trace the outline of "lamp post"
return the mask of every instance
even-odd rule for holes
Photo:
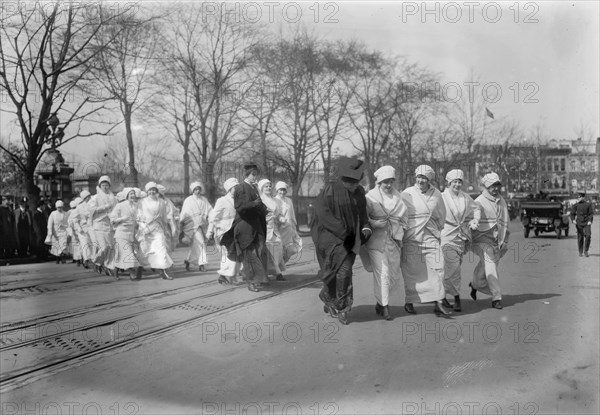
[[[57,118],[57,113],[53,113],[51,117],[47,121],[48,126],[45,132],[44,141],[48,144],[50,144],[52,149],[56,149],[56,142],[58,139],[59,146],[65,136],[63,127],[59,127],[60,121],[58,117]]]

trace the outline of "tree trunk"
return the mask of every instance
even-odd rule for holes
[[[190,179],[190,163],[189,148],[189,144],[185,146],[184,147],[183,161],[184,177],[184,184],[183,193],[186,195],[190,194],[189,193]]]
[[[125,123],[127,144],[128,148],[129,160],[128,165],[129,171],[124,181],[126,186],[134,187],[138,187],[138,174],[137,170],[135,166],[135,154],[134,147],[132,130],[131,125],[131,105],[125,102],[124,107],[124,117]]]

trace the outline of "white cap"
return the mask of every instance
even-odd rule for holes
[[[391,166],[387,165],[381,167],[373,173],[376,179],[376,183],[379,183],[383,181],[391,178],[395,179],[396,174],[395,169]]]
[[[197,181],[190,183],[190,191],[193,192],[195,188],[200,187],[201,191],[203,190],[203,187],[201,182]]]
[[[110,185],[109,186],[111,185],[111,181],[109,177],[110,176],[104,175],[99,178],[98,184],[99,186],[102,182],[106,182]]]
[[[428,165],[421,165],[417,167],[415,171],[415,175],[421,175],[426,177],[430,180],[431,180],[435,177],[435,173],[433,169]]]
[[[84,190],[80,192],[80,197],[82,201],[84,200],[92,194],[89,191],[85,190]]]
[[[462,170],[458,169],[453,169],[446,174],[446,180],[449,184],[450,183],[455,180],[464,180],[464,173]]]
[[[263,179],[258,182],[258,188],[261,192],[262,190],[262,188],[267,184],[272,182],[268,179]]]
[[[485,188],[488,188],[494,184],[498,183],[502,183],[501,182],[499,175],[493,172],[487,174],[483,177],[481,181]]]
[[[157,185],[156,183],[151,181],[151,182],[146,183],[145,187],[145,191],[147,192],[152,188],[154,188],[158,190]]]
[[[237,178],[230,178],[226,180],[223,185],[226,192],[229,192],[230,189],[239,184],[239,182]]]
[[[288,186],[285,182],[281,181],[278,181],[276,184],[275,188],[276,190],[283,189],[288,190]]]
[[[64,202],[61,200],[57,200],[55,203],[55,207],[58,208],[58,207],[62,207],[64,206]]]
[[[161,184],[157,184],[157,188],[159,192],[160,193],[164,195],[166,190],[165,186],[164,186]]]

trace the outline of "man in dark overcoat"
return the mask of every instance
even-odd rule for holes
[[[323,287],[319,295],[324,304],[324,310],[333,317],[337,317],[342,324],[348,324],[348,315],[353,302],[352,269],[355,259],[361,245],[367,242],[372,233],[367,214],[365,192],[363,187],[358,184],[363,176],[363,162],[354,158],[341,157],[338,162],[338,180],[326,184],[314,202],[315,217],[311,228],[311,232],[320,268],[319,276],[323,283]]]
[[[572,221],[576,225],[579,256],[589,257],[589,253],[588,253],[591,241],[591,227],[593,220],[594,210],[591,203],[585,199],[586,193],[584,190],[579,193],[579,201],[573,205],[570,216]]]
[[[234,204],[236,215],[230,231],[232,238],[228,251],[231,261],[242,261],[249,291],[259,292],[259,284],[268,282],[267,275],[267,250],[265,245],[267,208],[262,201],[257,188],[259,170],[256,163],[249,163],[244,166],[244,181],[236,187],[234,198]],[[225,241],[229,238],[224,236]]]
[[[8,204],[8,199],[3,199],[0,195],[0,258],[5,259],[13,258],[16,247],[16,242],[14,220],[14,214]]]
[[[44,242],[46,238],[47,234],[47,224],[48,220],[45,214],[44,209],[45,205],[43,201],[40,201],[36,210],[33,215],[33,231],[34,239],[32,244],[35,248],[36,255],[39,262],[43,262],[47,260],[48,247]]]
[[[33,223],[31,213],[28,208],[27,203],[28,201],[26,197],[19,200],[19,208],[14,212],[15,222],[15,233],[17,241],[17,248],[19,257],[26,257],[29,253],[33,230]]]

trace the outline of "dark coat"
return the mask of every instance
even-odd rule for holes
[[[12,251],[16,249],[17,245],[15,233],[14,215],[7,206],[0,206],[0,249],[6,249]]]
[[[23,249],[29,246],[30,239],[32,238],[33,230],[33,222],[31,213],[27,208],[22,212],[20,208],[15,210],[14,214],[15,220],[15,233],[17,240],[17,244],[19,249]]]
[[[341,264],[354,246],[356,238],[356,230],[360,231],[364,228],[370,228],[366,207],[365,190],[360,186],[352,193],[345,189],[341,182],[327,184],[317,197],[314,204],[315,217],[311,229],[312,237],[321,269],[319,277],[326,282],[334,277]],[[361,233],[360,238],[362,243],[366,242]]]
[[[45,213],[38,210],[36,210],[33,215],[33,231],[35,239],[38,244],[43,244],[45,239],[47,235],[47,219]]]
[[[584,199],[573,205],[571,212],[571,219],[576,221],[576,226],[585,226],[589,222],[593,222],[594,209],[593,208],[592,203]]]
[[[236,212],[236,216],[232,225],[233,238],[239,255],[241,250],[246,249],[253,244],[257,243],[257,234],[266,235],[266,221],[267,209],[261,199],[257,188],[243,181],[235,190],[234,197],[234,205]]]

